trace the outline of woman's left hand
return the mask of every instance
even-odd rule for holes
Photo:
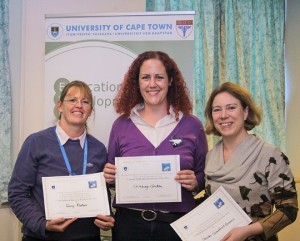
[[[179,182],[181,185],[183,187],[189,191],[193,191],[197,189],[198,188],[198,184],[194,171],[190,170],[180,170],[182,171],[178,171],[176,177],[175,175],[175,180]]]
[[[62,218],[51,219],[53,220],[47,220],[46,223],[45,229],[48,231],[56,232],[60,232],[61,233],[65,231],[65,229],[75,221],[78,219],[76,218],[66,218],[60,217]]]
[[[247,235],[244,230],[244,227],[238,227],[233,229],[224,236],[221,240],[222,241],[244,241],[247,237]]]
[[[247,239],[248,237],[258,235],[263,233],[263,229],[260,223],[256,222],[245,226],[243,226],[234,228],[225,235],[221,240],[222,241],[243,241]]]
[[[110,216],[100,215],[101,214],[97,215],[95,220],[94,223],[95,225],[101,229],[106,231],[111,229],[114,225],[115,219],[112,217]]]

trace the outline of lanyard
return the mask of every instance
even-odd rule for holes
[[[76,175],[76,173],[72,171],[72,169],[68,158],[64,147],[61,143],[56,132],[57,131],[55,131],[60,148],[65,162],[65,164],[68,170],[70,176],[71,175]],[[87,141],[87,137],[85,137],[84,146],[84,153],[83,166],[82,175],[84,175],[86,174],[87,158],[88,154]]]

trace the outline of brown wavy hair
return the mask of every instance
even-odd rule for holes
[[[260,124],[262,117],[262,113],[260,109],[256,105],[249,91],[242,87],[236,84],[229,82],[225,82],[215,89],[212,92],[206,104],[205,112],[206,122],[205,126],[206,134],[213,134],[218,136],[222,135],[218,132],[213,123],[212,110],[212,104],[216,96],[221,93],[226,92],[234,97],[239,100],[244,110],[248,106],[248,114],[247,118],[244,122],[244,127],[247,131],[251,130],[256,126]]]
[[[133,61],[124,77],[121,87],[114,101],[114,106],[117,113],[122,114],[129,116],[133,107],[139,104],[145,102],[140,92],[139,85],[139,80],[140,68],[144,61],[151,59],[157,59],[161,61],[165,67],[169,82],[171,83],[169,87],[167,95],[168,107],[173,106],[176,117],[177,122],[178,121],[179,111],[186,115],[191,114],[192,110],[192,103],[190,99],[188,90],[184,79],[181,72],[173,59],[169,57],[169,55],[163,52],[159,51],[148,51],[143,53],[142,53]]]

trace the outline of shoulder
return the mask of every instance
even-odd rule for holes
[[[49,127],[49,128],[33,133],[29,135],[26,139],[26,141],[28,141],[36,139],[55,137],[55,131],[54,127]]]
[[[193,133],[197,136],[201,136],[201,138],[206,138],[205,135],[205,131],[202,123],[200,120],[200,119],[193,115],[184,115],[181,119],[178,124],[178,127],[185,131],[187,133]]]
[[[87,134],[87,137],[90,144],[91,142],[91,144],[103,147],[105,147],[105,145],[99,140],[92,135],[91,134]]]
[[[264,142],[263,149],[263,151],[271,153],[277,152],[281,152],[280,149],[273,144],[266,142]]]
[[[128,116],[122,115],[118,117],[114,122],[112,126],[112,128],[122,127],[128,125],[128,124],[133,122],[131,120]]]
[[[255,135],[251,135],[251,136],[254,140],[258,142],[262,142],[263,143],[262,148],[262,149],[263,154],[268,154],[272,155],[277,154],[281,154],[282,152],[278,147],[271,143],[269,143],[264,140],[258,136]]]
[[[50,127],[50,128],[45,129],[31,134],[25,139],[22,145],[22,149],[25,150],[29,150],[43,149],[46,147],[47,147],[56,141],[55,131],[54,127]]]
[[[199,127],[203,129],[203,125],[200,119],[197,117],[191,114],[189,115],[184,115],[181,120],[182,122],[193,126],[194,127]]]
[[[275,160],[272,161],[279,160],[284,160],[286,164],[289,164],[288,158],[283,152],[280,148],[275,145],[271,143],[269,143],[263,140],[256,136],[257,140],[259,140],[263,141],[263,145],[261,150],[261,154],[263,158],[270,161],[274,158]]]
[[[288,158],[279,147],[278,147],[273,144],[265,142],[263,147],[263,151],[265,155],[267,155],[271,157],[274,157],[276,159],[284,159],[288,165],[289,163]]]

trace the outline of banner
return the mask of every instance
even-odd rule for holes
[[[95,109],[94,116],[90,117],[88,131],[107,146],[110,131],[113,121],[118,117],[113,107],[113,102],[124,76],[133,60],[142,52],[150,50],[156,50],[166,52],[175,60],[183,74],[191,94],[193,86],[193,51],[194,29],[194,12],[168,12],[134,13],[86,15],[47,15],[45,29],[45,127],[51,126],[56,120],[58,114],[55,107],[57,101],[64,86],[71,81],[78,80],[86,82],[90,87],[93,94]]]

